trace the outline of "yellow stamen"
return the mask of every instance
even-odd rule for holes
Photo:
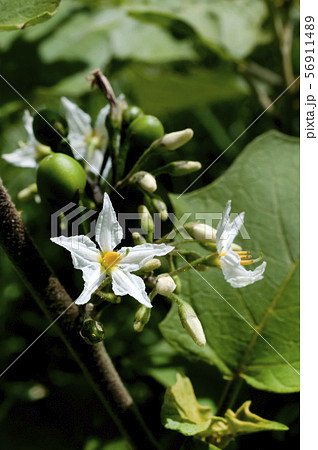
[[[252,257],[249,251],[237,251],[234,253],[237,253],[240,257],[240,264],[243,265],[249,265],[257,262],[261,260],[263,256],[263,255],[261,252],[259,258],[255,259],[252,259]],[[221,254],[220,253],[219,257],[222,257],[226,255],[226,252]]]
[[[106,272],[110,273],[114,268],[121,260],[122,259],[120,254],[116,252],[105,252],[100,258],[100,263],[106,271]]]

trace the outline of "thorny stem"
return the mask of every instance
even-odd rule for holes
[[[34,245],[25,228],[21,218],[10,198],[0,179],[0,244],[5,251],[34,298],[42,310],[51,322],[59,317],[56,323],[56,328],[70,352],[77,362],[101,401],[121,432],[126,438],[133,449],[155,449],[159,448],[139,413],[131,397],[122,382],[102,342],[93,346],[88,346],[79,335],[83,319],[79,309],[71,299],[63,287],[42,258]]]

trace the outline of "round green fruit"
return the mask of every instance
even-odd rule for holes
[[[54,149],[62,139],[68,135],[68,125],[65,119],[57,112],[49,109],[45,109],[36,114],[33,121],[33,131],[36,138],[41,144],[47,145]]]
[[[124,126],[129,126],[131,122],[132,122],[136,119],[144,114],[141,108],[137,106],[133,105],[124,110],[123,115],[123,122]]]
[[[82,166],[73,158],[67,155],[60,153],[55,153],[44,158],[39,165],[37,172],[37,186],[42,199],[62,204],[74,200],[79,191],[83,191],[86,184],[86,175]]]
[[[154,116],[150,115],[144,115],[135,119],[130,125],[128,129],[128,134],[130,139],[130,143],[131,147],[139,148],[143,150],[149,147],[154,141],[158,139],[164,135],[164,129],[162,124],[159,119]]]
[[[84,321],[80,334],[84,341],[89,344],[92,345],[96,344],[100,342],[105,338],[105,334],[103,324],[90,318],[89,318],[85,320]]]

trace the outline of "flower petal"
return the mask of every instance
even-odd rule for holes
[[[101,143],[100,147],[99,147],[102,151],[106,149],[108,138],[108,133],[105,124],[106,118],[109,113],[110,109],[110,105],[106,105],[105,107],[101,109],[98,115],[96,120],[94,129],[97,136],[101,139]]]
[[[244,222],[244,218],[245,214],[244,212],[241,212],[233,221],[226,224],[222,234],[220,237],[218,242],[220,249],[219,251],[221,254],[231,250],[232,244],[240,229]]]
[[[27,146],[17,149],[11,153],[1,155],[3,159],[10,163],[11,164],[18,167],[31,168],[35,168],[37,167],[36,158],[36,152],[34,146],[27,145]]]
[[[102,211],[101,211],[97,220],[95,230],[96,240],[100,247],[103,252],[108,251],[112,251],[121,241],[123,237],[123,233],[122,228],[118,222],[116,216],[116,214],[114,210],[109,197],[107,193],[105,193]]]
[[[23,120],[24,126],[28,134],[28,144],[32,146],[35,146],[38,142],[35,137],[34,135],[33,128],[33,120],[34,120],[29,111],[30,110],[25,110],[23,114]]]
[[[123,259],[120,261],[119,266],[126,271],[131,272],[139,270],[142,267],[155,256],[161,256],[165,255],[174,249],[174,247],[163,244],[157,244],[145,243],[147,244],[138,245],[134,247],[122,247],[119,251],[120,254],[123,255]],[[128,248],[129,253],[125,256]]]
[[[89,115],[87,114],[76,105],[65,97],[62,97],[61,100],[65,111],[66,117],[69,127],[69,132],[68,136],[71,146],[73,150],[74,156],[77,159],[85,158],[87,150],[86,138],[92,134],[91,119]]]
[[[231,200],[229,200],[223,212],[222,218],[219,223],[217,229],[216,237],[217,247],[218,252],[220,252],[221,246],[219,243],[220,241],[221,236],[225,228],[225,227],[229,221],[229,217],[231,209]]]
[[[61,246],[70,251],[72,258],[73,264],[75,269],[80,269],[83,273],[83,278],[85,282],[85,285],[89,283],[93,272],[98,269],[100,274],[100,262],[99,264],[100,253],[96,246],[87,236],[82,235],[80,236],[67,237],[63,236],[52,238],[51,237],[51,241]]]
[[[240,258],[238,254],[232,251],[228,251],[226,255],[220,258],[221,266],[224,276],[225,280],[230,283],[231,286],[235,288],[240,288],[252,284],[257,281],[261,280],[266,267],[266,262],[264,262],[253,270],[246,270],[245,267],[240,264]]]
[[[85,303],[89,302],[90,299],[92,294],[96,291],[105,279],[106,277],[106,273],[104,270],[101,274],[100,269],[98,269],[93,273],[88,283],[86,283],[84,289],[81,294],[75,301],[76,304],[81,305],[85,304]]]
[[[113,291],[117,296],[129,295],[134,298],[147,307],[151,308],[152,305],[145,290],[145,286],[144,282],[141,277],[134,275],[123,270],[116,266],[111,272],[112,280],[112,285]]]

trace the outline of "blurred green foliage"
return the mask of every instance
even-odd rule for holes
[[[258,0],[201,0],[196,2],[176,0],[157,1],[115,0],[63,0],[56,14],[48,21],[26,29],[0,33],[1,98],[0,111],[0,153],[9,153],[25,138],[21,117],[27,101],[36,109],[48,106],[60,110],[60,95],[69,96],[94,118],[105,102],[98,91],[91,91],[86,78],[89,71],[99,67],[107,74],[117,95],[123,91],[129,102],[138,105],[148,114],[156,114],[168,132],[188,127],[194,128],[195,137],[180,153],[180,159],[200,160],[204,169],[228,148],[224,154],[190,189],[198,189],[219,177],[253,138],[272,128],[293,136],[299,135],[298,109],[299,103],[297,88],[288,92],[251,127],[246,129],[286,87],[286,78],[275,34],[272,29],[266,1]],[[3,447],[25,450],[42,448],[51,449],[117,450],[126,448],[117,431],[52,328],[1,378],[0,437]],[[225,384],[216,368],[197,361],[193,364],[163,341],[157,325],[166,315],[170,305],[158,302],[153,311],[151,323],[141,335],[135,335],[132,327],[136,303],[129,301],[107,307],[102,317],[106,333],[105,342],[119,372],[146,419],[165,448],[181,448],[183,437],[164,431],[159,418],[165,386],[174,384],[176,370],[183,370],[191,379],[199,402],[215,409]],[[5,368],[49,325],[20,281],[7,257],[0,251],[1,345],[1,367]],[[49,242],[49,217],[44,207],[31,202],[22,204],[17,198],[17,193],[36,178],[33,169],[17,169],[0,159],[0,175],[14,200],[37,245],[57,272],[68,291],[75,297],[81,291],[82,281],[63,251]],[[258,414],[286,424],[291,428],[287,433],[276,432],[241,438],[228,449],[289,449],[297,435],[298,394],[281,395],[263,392],[244,385],[238,400],[251,399]],[[291,60],[295,76],[299,73],[298,4],[290,0],[276,0],[273,4],[277,15],[294,26]],[[160,177],[170,192],[180,193],[196,178],[196,174],[183,178]]]

